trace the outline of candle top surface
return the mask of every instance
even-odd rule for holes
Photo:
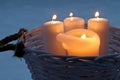
[[[96,18],[91,18],[88,20],[93,21],[100,21],[109,22],[108,19],[104,18],[98,18],[100,17]]]
[[[65,40],[69,40],[67,41],[71,40],[82,41],[80,40],[85,41],[87,40],[90,41],[94,39],[96,39],[96,36],[98,40],[99,38],[99,36],[94,32],[90,30],[84,29],[75,29],[70,31],[69,31],[65,33],[60,33],[58,37],[60,41]]]
[[[96,35],[93,31],[85,29],[76,29],[69,31],[64,34],[71,36],[72,37],[80,38],[79,39],[92,38]],[[81,38],[84,37],[86,38]]]
[[[79,17],[70,16],[70,17],[65,18],[64,21],[74,21],[85,20],[83,18]]]
[[[45,22],[44,25],[49,25],[52,24],[50,25],[55,24],[59,24],[64,22],[61,21],[47,21],[49,22]]]

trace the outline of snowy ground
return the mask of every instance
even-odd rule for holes
[[[52,14],[56,13],[58,15],[58,19],[61,20],[68,16],[69,12],[74,12],[75,15],[78,16],[85,18],[86,23],[89,18],[94,16],[94,12],[98,10],[99,12],[100,10],[101,17],[105,17],[109,19],[111,25],[115,26],[120,28],[120,0],[0,0],[0,39],[1,39],[7,35],[17,32],[21,27],[28,28],[26,29],[30,30],[37,27],[41,25],[46,21],[50,20],[52,15]],[[0,53],[0,80],[32,80],[31,77],[31,75],[23,59],[22,61],[12,56],[13,54],[14,53],[10,51],[8,52],[4,52]]]

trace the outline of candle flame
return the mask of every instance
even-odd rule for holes
[[[69,15],[71,18],[73,15],[72,11]]]
[[[57,16],[58,15],[53,15],[52,20],[56,20]]]
[[[81,38],[84,39],[86,38],[86,34],[82,34]]]
[[[95,17],[98,18],[99,17],[99,13],[98,10],[95,14]]]

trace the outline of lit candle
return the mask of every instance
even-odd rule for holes
[[[67,51],[69,56],[99,56],[99,50],[100,40],[98,35],[96,35],[98,34],[90,30],[84,29],[75,29],[70,31],[69,31],[65,33],[61,33],[57,35],[57,39],[63,44],[63,46]]]
[[[92,18],[88,20],[88,29],[92,30],[97,33],[100,37],[100,55],[104,55],[108,53],[108,40],[109,26],[109,21],[105,18],[99,18],[99,12],[96,12],[95,14],[95,18]]]
[[[43,38],[45,42],[45,51],[51,53],[61,55],[65,55],[65,51],[61,43],[56,39],[56,35],[65,31],[64,30],[63,22],[59,21],[56,21],[57,16],[55,15],[54,14],[52,20],[45,23],[44,24],[42,28],[43,30],[42,29],[43,34]]]
[[[65,31],[67,31],[78,28],[84,28],[84,19],[79,17],[73,17],[73,13],[71,13],[70,12],[69,17],[65,18],[64,21]]]

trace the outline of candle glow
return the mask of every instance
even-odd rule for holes
[[[99,17],[99,13],[98,10],[95,14],[95,17],[98,18]]]
[[[86,34],[82,34],[81,38],[84,39],[86,38]]]
[[[69,15],[71,18],[73,15],[72,11]]]
[[[56,20],[57,19],[57,15],[53,15],[52,20]]]

